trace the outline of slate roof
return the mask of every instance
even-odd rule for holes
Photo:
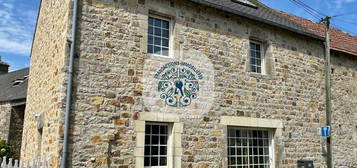
[[[357,37],[334,28],[332,28],[331,31],[331,49],[351,54],[357,56]],[[317,23],[314,22],[294,15],[279,11],[281,14],[308,29],[317,35],[324,38],[325,36],[325,25]]]
[[[29,72],[29,68],[19,70],[0,75],[0,102],[12,101],[13,100],[25,99],[27,94],[28,79],[24,77],[28,77]],[[16,81],[18,85],[14,86],[14,85]],[[19,82],[22,81],[24,82]]]
[[[258,7],[253,7],[239,3],[234,2],[231,0],[191,0],[191,1],[208,6],[228,12],[260,22],[267,24],[285,29],[302,35],[311,37],[319,40],[324,41],[324,38],[315,34],[299,24],[283,16],[278,12],[270,8],[256,0],[250,0]]]

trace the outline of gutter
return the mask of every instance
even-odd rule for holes
[[[72,29],[70,43],[70,55],[68,69],[68,80],[66,96],[66,102],[65,107],[66,105],[65,114],[64,133],[64,137],[63,148],[60,167],[62,168],[66,168],[67,166],[67,161],[69,141],[69,137],[70,119],[71,111],[72,99],[72,95],[73,75],[73,68],[75,51],[76,37],[77,24],[78,4],[78,0],[73,0],[73,4],[72,23]]]

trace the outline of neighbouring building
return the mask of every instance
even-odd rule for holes
[[[324,38],[300,22],[255,0],[80,0],[77,15],[76,43],[70,42],[72,25],[73,5],[71,0],[56,1],[42,0],[31,57],[31,65],[20,159],[29,160],[39,157],[51,157],[51,167],[59,167],[62,155],[66,106],[71,106],[68,154],[66,161],[68,167],[111,167],[115,168],[172,167],[194,168],[295,167],[299,164],[312,164],[316,167],[326,167],[326,140],[320,136],[319,128],[325,124]],[[357,72],[356,37],[349,35],[348,47],[333,40],[333,121],[334,163],[336,167],[357,167],[357,107]],[[75,44],[73,90],[71,104],[66,104],[70,47]]]
[[[27,81],[29,70],[28,68],[23,69],[11,72],[8,72],[9,65],[4,62],[3,63],[0,58],[0,140],[4,140],[13,146],[14,152],[14,158],[19,159],[20,155],[22,134],[23,129],[25,106],[26,108],[27,83]]]

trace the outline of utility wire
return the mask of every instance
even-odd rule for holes
[[[354,25],[356,25],[357,27],[357,23],[352,22],[348,21],[338,18],[332,18],[335,20],[349,24]]]
[[[302,1],[300,0],[292,0],[296,2],[297,2],[306,8],[307,8],[312,11],[320,15],[326,17],[324,16],[328,16],[327,15],[311,7]]]
[[[299,6],[312,16],[318,20],[321,20],[321,16],[314,10],[312,10],[312,8],[300,1],[294,0],[290,0],[292,3]]]
[[[357,11],[353,12],[352,12],[341,14],[335,15],[331,17],[339,17],[348,15],[357,14]]]
[[[304,10],[312,16],[321,22],[323,19],[324,18],[329,16],[311,7],[300,0],[290,0],[292,3],[298,6],[302,7],[303,11]],[[345,31],[351,34],[354,34],[353,31],[348,30],[350,29],[343,28],[335,24],[331,24],[334,25],[332,26],[341,30],[347,30]],[[356,12],[351,12],[343,14],[336,15],[331,17],[332,18],[348,15],[355,14],[357,14],[357,10]],[[340,19],[337,19],[337,20],[351,24],[356,25],[357,25],[357,23],[355,23],[344,21]]]

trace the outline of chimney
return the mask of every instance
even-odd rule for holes
[[[9,65],[1,60],[1,55],[0,58],[0,75],[3,74],[9,73],[8,72]]]

